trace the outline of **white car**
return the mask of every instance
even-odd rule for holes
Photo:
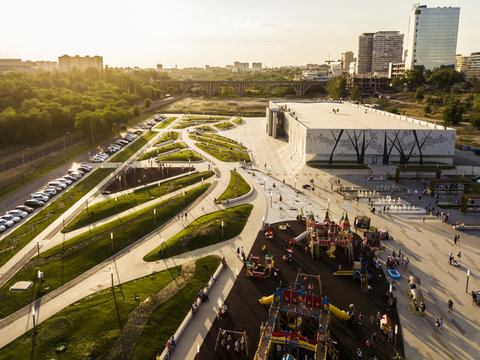
[[[21,221],[22,220],[21,218],[17,216],[10,215],[6,214],[8,215],[4,215],[0,217],[0,219],[2,219],[8,221],[14,221],[12,222],[17,223]]]
[[[72,184],[72,181],[64,178],[58,178],[54,181],[57,181],[65,184],[68,185]]]
[[[31,195],[31,199],[43,202],[44,203],[48,201],[49,199],[49,197],[38,193]]]
[[[6,226],[2,225],[0,225],[0,233],[4,232],[6,230]]]
[[[6,212],[6,215],[11,215],[23,218],[25,218],[29,215],[28,214],[27,212],[16,209],[12,210],[10,210]]]
[[[7,228],[9,228],[13,226],[14,224],[14,222],[10,220],[1,219],[0,217],[0,225],[2,225],[6,227]]]
[[[52,181],[47,184],[47,186],[52,187],[58,187],[64,189],[68,186],[67,185],[61,182],[57,181]]]
[[[80,177],[84,175],[84,171],[80,170],[71,169],[66,172],[70,175],[73,174]]]
[[[57,194],[57,191],[55,189],[51,188],[48,188],[48,187],[43,190],[43,193],[47,194],[50,198],[51,197]]]

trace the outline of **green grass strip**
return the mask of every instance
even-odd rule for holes
[[[200,135],[190,135],[190,138],[194,140],[206,143],[209,145],[225,148],[232,150],[232,149],[236,149],[244,151],[247,149],[241,146],[226,142],[214,140],[214,139]]]
[[[179,152],[161,157],[156,159],[156,160],[160,162],[165,161],[179,161],[177,162],[184,161],[202,161],[203,159],[202,157],[193,152],[189,150],[185,150],[180,152]]]
[[[234,123],[238,125],[240,125],[244,123],[244,122],[243,118],[239,117],[238,117],[232,121],[234,122]]]
[[[148,159],[153,158],[159,155],[160,154],[178,149],[183,149],[187,147],[182,143],[173,143],[156,149],[148,152],[144,154],[138,159],[139,161]]]
[[[116,309],[117,304],[121,324],[124,325],[130,312],[139,304],[152,294],[156,293],[177,277],[180,272],[180,267],[176,267],[122,284],[121,289],[117,286],[115,287],[116,305],[111,289],[100,291],[69,306],[38,325],[35,336],[31,330],[4,347],[1,351],[0,359],[11,359],[15,360],[36,359],[105,359],[120,333],[119,324]],[[55,353],[55,347],[60,344],[67,344],[67,350],[60,354]],[[122,291],[125,298],[122,297]]]
[[[215,132],[218,131],[213,128],[209,126],[205,125],[206,126],[201,126],[196,128],[196,130],[203,131]]]
[[[185,196],[179,195],[105,224],[77,236],[65,242],[65,252],[62,251],[62,243],[42,253],[40,258],[36,257],[31,260],[11,279],[0,289],[0,318],[7,316],[27,305],[35,299],[47,294],[62,285],[62,280],[66,283],[107,259],[157,228],[179,213],[183,209],[192,203],[207,190],[210,184],[206,183],[203,185],[185,192]],[[32,288],[27,291],[19,293],[12,293],[8,290],[16,281],[34,281]],[[37,280],[37,265],[44,274],[44,279],[41,294]],[[112,246],[111,233],[113,233],[113,244]],[[156,215],[152,212],[156,208]]]
[[[169,117],[164,120],[158,125],[154,128],[157,129],[163,129],[167,127],[177,119],[177,117]]]
[[[117,202],[114,197],[89,206],[88,211],[85,209],[79,214],[65,227],[64,232],[69,232],[99,221],[145,203],[151,200],[201,181],[203,177],[204,181],[214,175],[214,171],[206,171],[165,182],[159,186],[155,185],[144,188],[141,190],[125,195],[117,196]]]
[[[223,122],[214,124],[215,127],[219,129],[223,129],[224,130],[229,129],[235,126],[235,125],[228,121]]]
[[[222,120],[226,120],[230,118],[226,116],[208,116],[190,115],[186,115],[181,119],[184,120],[203,120],[201,121],[210,120],[215,121]]]
[[[155,309],[151,315],[133,351],[131,359],[154,359],[156,354],[160,354],[163,351],[170,336],[174,334],[191,308],[191,304],[197,299],[199,291],[203,288],[220,264],[220,259],[216,257],[211,256],[196,260],[196,267],[194,277],[178,292]]]
[[[217,147],[203,144],[199,143],[194,144],[209,154],[221,161],[230,162],[237,162],[244,161],[247,163],[251,162],[250,156],[246,153],[238,151],[224,149]]]
[[[177,140],[179,135],[178,132],[174,131],[170,131],[166,133],[153,145],[156,146],[161,146],[162,143],[172,140]]]
[[[240,146],[240,147],[245,148],[244,146],[243,146],[238,142],[229,138],[220,135],[214,134],[203,134],[200,136],[218,141],[224,142]]]
[[[155,261],[177,255],[182,253],[218,243],[232,238],[240,234],[244,227],[253,208],[253,205],[248,204],[234,207],[207,214],[197,219],[188,225],[184,230],[167,240],[164,245],[158,247],[144,257],[146,262]],[[222,237],[222,220],[224,224]]]
[[[229,199],[233,199],[246,194],[251,190],[251,186],[247,183],[241,175],[234,171],[230,171],[231,175],[231,178],[228,186],[224,193],[217,199],[216,203],[220,204],[223,201]]]
[[[98,169],[58,198],[50,204],[35,215],[26,223],[19,227],[0,242],[0,266],[3,265],[19,251],[66,211],[74,204],[97,185],[115,169]]]
[[[143,135],[138,138],[132,143],[118,154],[109,160],[109,162],[124,162],[129,159],[129,158],[159,133],[150,131]]]

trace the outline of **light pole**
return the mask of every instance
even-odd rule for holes
[[[263,178],[264,182],[263,186],[264,185],[263,187],[265,192],[266,184],[266,177],[264,176]]]
[[[32,309],[31,315],[32,315],[33,325],[34,333],[35,331],[35,325],[36,327],[35,318],[35,309]]]
[[[161,248],[162,258],[164,254],[164,238],[162,237],[160,237],[161,244]]]
[[[156,208],[153,209],[154,217],[154,226],[156,223]]]
[[[30,147],[26,147],[28,148],[24,148],[22,152],[22,165],[23,179],[24,184],[25,182],[25,176],[26,178],[25,171],[25,150],[30,150]]]
[[[394,341],[394,353],[396,350],[397,336],[398,330],[398,326],[396,323],[394,333],[395,334]]]
[[[330,210],[330,201],[331,201],[329,197],[328,200],[328,205],[327,210]]]
[[[40,249],[39,244],[40,240],[37,239],[36,241],[37,245],[37,253],[39,259],[40,257]]]
[[[42,286],[43,272],[39,270],[38,271],[39,287],[39,294],[41,297],[42,290]]]
[[[467,270],[467,274],[466,287],[466,291],[468,294],[468,287],[470,274],[470,270]]]
[[[297,180],[295,177],[294,181],[294,185],[295,183],[294,187],[296,190],[297,187],[296,182],[297,184]]]
[[[117,195],[115,195],[115,199],[116,211],[118,214],[118,202]]]
[[[185,201],[185,190],[183,190],[183,204]]]
[[[222,233],[222,240],[224,236],[224,222],[223,219],[221,223]]]
[[[270,192],[270,201],[271,199],[270,203],[270,207],[273,207],[273,194],[271,190]]]
[[[66,135],[68,135],[71,133],[68,131],[67,130],[64,134],[63,138],[64,150],[64,160],[66,163]]]
[[[114,239],[113,235],[113,232],[111,232],[110,235],[111,238],[112,252],[114,251],[114,244],[113,237]]]

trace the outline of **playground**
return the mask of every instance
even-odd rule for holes
[[[250,254],[246,254],[248,259],[250,255],[258,257],[258,262],[264,265],[273,260],[277,275],[272,274],[264,277],[248,276],[246,266],[239,270],[239,276],[231,292],[225,301],[228,309],[226,316],[219,317],[214,323],[200,349],[199,359],[209,360],[230,358],[243,359],[253,359],[260,340],[260,325],[269,321],[269,306],[260,304],[259,300],[265,303],[273,302],[274,294],[278,288],[284,288],[286,293],[300,284],[312,294],[326,296],[331,306],[329,329],[338,354],[338,359],[357,359],[356,352],[359,346],[365,355],[370,351],[380,359],[392,358],[394,354],[394,344],[388,341],[377,322],[377,313],[387,316],[393,326],[399,322],[396,308],[390,308],[385,300],[385,294],[389,291],[388,277],[372,265],[368,267],[372,280],[367,283],[373,286],[369,297],[367,286],[361,287],[361,281],[350,274],[344,276],[334,275],[339,269],[352,270],[355,264],[349,259],[349,252],[353,250],[354,260],[361,263],[358,257],[362,249],[360,237],[349,251],[347,246],[337,246],[335,251],[331,252],[336,257],[331,257],[327,252],[331,251],[331,246],[321,246],[318,250],[320,259],[317,258],[315,248],[313,259],[311,250],[305,251],[307,237],[291,248],[291,239],[305,232],[306,221],[290,221],[289,226],[290,230],[280,230],[278,226],[287,224],[283,222],[270,225],[273,235],[272,239],[265,239],[265,229],[259,232]],[[236,332],[247,335],[247,351],[234,351],[234,347],[221,346],[223,330]],[[312,322],[318,330],[318,323],[304,316],[305,322],[302,326],[308,326],[309,330],[303,329],[302,333],[307,339],[297,337],[294,341],[304,344],[303,349],[307,349],[309,341],[315,339],[315,331],[312,331]],[[396,344],[398,352],[403,355],[402,332],[399,325]],[[278,315],[278,323],[283,324],[287,323],[290,328],[294,321],[290,321],[288,313]],[[277,345],[281,345],[284,352],[285,346],[275,340],[270,353],[271,359],[279,354]],[[375,331],[376,337],[375,347],[367,349],[366,340],[371,338]],[[344,311],[350,310],[350,304],[354,304],[356,314],[348,320]],[[291,252],[291,262],[283,261],[287,244]],[[285,338],[285,332],[276,331],[269,338],[274,339],[280,332]],[[360,325],[358,317],[361,312],[363,318]],[[232,345],[237,340],[232,332]],[[298,316],[294,316],[297,320],[296,326],[301,324]],[[373,324],[370,323],[370,315],[374,316]],[[297,352],[290,354],[296,359]],[[293,341],[291,336],[287,335],[289,341]],[[364,262],[369,256],[364,254]],[[313,306],[312,314],[316,313]],[[366,252],[371,251],[365,247]]]

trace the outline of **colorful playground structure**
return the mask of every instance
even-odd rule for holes
[[[246,275],[249,277],[264,279],[271,276],[273,270],[279,271],[279,269],[275,268],[274,265],[273,255],[268,252],[265,256],[265,265],[259,263],[260,258],[257,256],[250,255],[248,260],[246,264]]]
[[[277,359],[279,355],[284,359],[302,359],[306,358],[318,360],[323,359],[338,359],[338,351],[335,347],[334,341],[330,340],[329,325],[331,315],[345,321],[350,319],[350,315],[330,304],[326,296],[322,296],[321,291],[318,295],[306,290],[305,284],[299,283],[299,279],[313,278],[318,281],[318,289],[321,289],[320,277],[316,275],[303,274],[298,272],[297,279],[292,288],[288,289],[278,288],[274,294],[259,299],[259,303],[270,306],[267,322],[261,324],[261,336],[254,360],[270,360]],[[278,354],[278,346],[274,345],[280,345],[283,354]]]

